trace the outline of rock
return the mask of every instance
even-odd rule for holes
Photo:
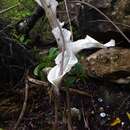
[[[130,59],[129,61],[130,55],[130,49],[120,48],[109,48],[107,49],[102,49],[93,54],[88,57],[87,57],[85,61],[82,61],[85,66],[87,74],[88,75],[91,77],[101,78],[106,79],[119,83],[129,83],[130,81]]]

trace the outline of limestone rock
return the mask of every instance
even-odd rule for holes
[[[129,83],[130,79],[130,59],[129,61],[130,55],[130,49],[118,48],[108,48],[106,49],[102,49],[93,54],[86,58],[86,60],[82,62],[85,66],[87,74],[88,75],[92,77],[108,79],[108,80],[115,81],[119,83]]]

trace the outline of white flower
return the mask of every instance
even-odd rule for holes
[[[78,60],[76,56],[77,53],[82,50],[88,48],[95,48],[93,47],[100,48],[104,48],[108,47],[115,46],[115,42],[116,41],[112,40],[106,44],[102,44],[97,41],[89,36],[85,36],[87,37],[85,39],[81,39],[73,42],[70,38],[71,38],[71,32],[63,27],[64,23],[61,23],[56,17],[56,9],[58,5],[58,2],[55,0],[35,0],[43,9],[44,7],[44,9],[49,20],[50,24],[52,28],[52,32],[57,42],[60,49],[62,50],[63,48],[65,49],[64,54],[64,59],[62,52],[56,57],[55,62],[56,66],[53,67],[49,72],[47,77],[50,83],[51,83],[55,86],[55,90],[57,91],[59,90],[58,87],[61,81],[65,74],[69,72],[74,65],[78,62]],[[61,74],[61,65],[63,61],[63,66],[62,66],[63,71]]]
[[[85,36],[87,37],[85,39],[81,39],[74,42],[70,40],[71,34],[71,32],[69,30],[62,28],[62,31],[64,38],[66,46],[64,55],[63,68],[63,72],[64,73],[60,74],[60,70],[62,59],[62,52],[57,56],[55,60],[56,66],[51,69],[48,74],[48,78],[49,82],[50,82],[56,87],[58,87],[62,79],[66,73],[70,71],[73,66],[78,62],[78,59],[76,58],[76,54],[80,51],[87,48],[104,48],[108,47],[115,46],[115,42],[116,41],[112,40],[109,42],[105,44],[104,45],[100,43],[94,39],[89,36]],[[53,34],[57,40],[61,41],[59,46],[60,46],[61,49],[63,47],[61,33],[60,34],[60,29],[57,27],[52,30]]]

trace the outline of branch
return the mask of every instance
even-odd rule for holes
[[[46,3],[46,1],[42,2],[44,1],[40,0],[41,3],[44,8],[45,11],[48,18],[50,24],[53,30],[55,27],[58,27],[60,31],[61,36],[63,45],[62,50],[62,58],[60,70],[59,76],[60,75],[63,73],[63,67],[64,59],[65,45],[65,41],[63,33],[60,25],[59,24],[58,20],[57,22],[56,14],[54,14],[54,13],[51,8],[52,7],[49,7]],[[61,44],[59,42],[57,38],[56,40],[59,45]],[[51,11],[51,13],[47,13],[50,11]]]
[[[119,28],[110,18],[97,8],[96,7],[92,5],[87,2],[79,1],[72,1],[72,3],[78,3],[86,5],[94,9],[107,19],[118,31],[128,42],[129,44],[130,42],[130,40]]]
[[[1,10],[0,13],[1,14],[5,13],[16,7],[20,5],[20,3],[18,3],[8,8]]]
[[[71,22],[69,12],[67,4],[67,2],[68,1],[64,0],[66,11],[68,19],[69,27],[70,25],[70,30],[72,34],[72,42],[73,40],[73,31]]]
[[[37,85],[42,86],[45,88],[47,88],[49,85],[47,82],[41,81],[28,76],[27,78],[29,82]],[[72,94],[77,94],[83,96],[91,97],[95,95],[93,95],[91,93],[79,90],[71,88],[69,88],[69,92]],[[60,91],[66,92],[66,88],[64,87],[60,87],[60,89],[59,87]]]

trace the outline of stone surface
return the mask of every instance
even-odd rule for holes
[[[130,49],[116,48],[110,48],[106,49],[102,49],[93,54],[88,57],[87,57],[85,61],[82,61],[85,66],[87,74],[88,75],[92,77],[101,78],[103,78],[115,81],[124,78],[128,80],[130,75],[130,59],[129,61],[130,55]]]

